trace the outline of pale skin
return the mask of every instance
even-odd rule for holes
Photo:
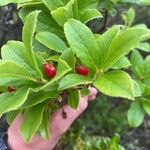
[[[58,110],[54,113],[52,114],[50,124],[49,122],[49,126],[51,133],[51,138],[48,140],[46,140],[42,139],[38,134],[34,135],[30,143],[28,144],[25,143],[22,139],[20,134],[19,129],[23,120],[23,117],[20,115],[17,117],[9,128],[8,131],[8,144],[11,150],[52,150],[56,145],[63,134],[69,129],[71,125],[87,107],[88,105],[88,101],[93,100],[96,98],[97,91],[96,89],[91,87],[89,96],[84,97],[80,97],[80,101],[79,105],[77,109],[73,109],[69,106],[67,105],[63,106],[64,111],[67,113],[67,117],[65,118],[63,118],[62,113],[62,108]]]

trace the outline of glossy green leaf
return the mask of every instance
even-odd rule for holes
[[[30,65],[37,73],[40,79],[41,78],[43,77],[42,73],[39,69],[37,63],[34,52],[33,53],[33,48],[32,43],[33,45],[33,39],[36,28],[37,19],[38,15],[41,12],[39,11],[33,11],[35,12],[31,12],[26,18],[26,19],[23,29],[23,34],[22,36],[23,42],[25,46],[26,51],[25,52],[26,56],[28,59],[28,61]]]
[[[117,97],[121,97],[129,99],[134,100],[134,95],[132,79],[130,77],[126,72],[122,71],[112,71],[110,72],[109,72],[100,76],[96,80],[94,84],[94,86],[100,90],[100,92],[101,92],[107,95]]]
[[[23,43],[18,41],[11,41],[7,42],[7,44],[3,46],[1,50],[2,58],[4,60],[11,61],[19,65],[20,65],[29,71],[31,75],[32,74],[35,75],[36,73],[30,66],[28,63],[28,59],[25,54],[25,48]]]
[[[77,85],[86,84],[92,83],[91,79],[88,77],[76,74],[69,74],[65,76],[59,83],[59,90],[63,90],[77,86]]]
[[[145,112],[144,111],[140,103],[136,102],[133,102],[130,107],[128,111],[128,116],[127,114],[128,118],[128,121],[130,126],[133,127],[138,127],[143,121]]]
[[[110,45],[106,55],[103,62],[102,68],[103,70],[107,70],[110,67],[123,56],[127,54],[128,54],[129,51],[135,47],[136,47],[137,44],[141,39],[143,35],[147,34],[147,31],[143,29],[139,28],[132,28],[128,29],[119,34],[113,41]]]
[[[45,103],[41,103],[43,104],[40,104],[26,110],[23,116],[24,116],[24,120],[22,125],[20,129],[20,131],[21,135],[25,141],[25,142],[29,143],[31,140],[34,134],[35,134],[39,127],[42,121],[43,114],[45,106]]]
[[[107,55],[109,48],[110,45],[113,41],[115,37],[116,39],[116,36],[118,36],[120,30],[120,26],[113,26],[113,27],[109,29],[101,35],[99,37],[97,40],[97,43],[99,48],[102,52],[102,55],[99,56],[100,65],[100,69],[102,67],[103,63],[104,60]]]
[[[56,35],[52,33],[48,32],[41,32],[36,35],[36,39],[41,43],[50,49],[54,50],[60,53],[61,53],[67,49],[67,47],[65,43]]]
[[[29,93],[29,90],[24,88],[22,88],[20,89],[15,92],[10,93],[6,93],[0,94],[0,104],[1,102],[0,109],[0,118],[2,115],[3,114],[10,111],[18,109],[26,100]]]
[[[75,109],[77,109],[79,102],[80,98],[79,95],[79,91],[74,89],[70,90],[69,91],[68,102],[69,106],[70,106]]]
[[[66,37],[71,47],[74,51],[77,56],[83,64],[83,65],[87,66],[96,70],[96,69],[99,65],[99,57],[101,53],[101,52],[98,48],[97,44],[95,40],[95,38],[91,31],[90,31],[88,27],[85,26],[85,25],[78,21],[73,19],[70,19],[70,20],[66,22],[64,28]]]

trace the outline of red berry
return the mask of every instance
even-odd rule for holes
[[[54,66],[50,64],[46,63],[45,65],[44,63],[44,71],[46,75],[50,78],[53,78],[56,74],[56,70]]]
[[[77,73],[82,75],[87,76],[89,73],[89,69],[87,67],[81,66],[77,66],[75,70],[76,70]]]
[[[9,86],[8,85],[7,90],[8,92],[12,92],[16,91],[13,87]]]

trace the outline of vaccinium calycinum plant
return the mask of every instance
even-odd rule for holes
[[[17,3],[18,7],[21,8],[19,14],[24,23],[22,34],[22,41],[10,41],[1,48],[2,59],[0,61],[0,84],[4,92],[0,96],[0,116],[6,113],[8,123],[11,123],[19,113],[22,113],[24,120],[20,130],[22,137],[26,142],[30,142],[34,133],[39,133],[47,139],[49,138],[48,123],[49,114],[54,111],[60,100],[60,98],[66,90],[68,94],[68,104],[75,109],[76,109],[78,105],[80,92],[85,94],[89,86],[95,86],[100,92],[109,96],[127,98],[125,99],[134,100],[142,94],[138,92],[139,88],[138,81],[123,70],[131,64],[126,55],[132,50],[133,50],[150,38],[150,30],[145,26],[140,25],[131,27],[131,22],[126,24],[126,26],[120,25],[114,25],[102,34],[93,34],[91,30],[84,24],[94,18],[102,17],[102,14],[97,10],[98,0],[30,0],[7,0],[3,2],[1,0],[0,3],[2,5],[12,2]],[[145,61],[142,59],[144,66],[149,64],[149,56]],[[139,72],[135,65],[132,70],[139,76]],[[147,101],[145,101],[144,108],[148,111]],[[149,71],[147,74],[148,78],[145,82],[150,82]],[[145,79],[143,75],[139,79]],[[148,91],[150,85],[148,84]]]

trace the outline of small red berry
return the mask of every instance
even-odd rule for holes
[[[50,78],[53,78],[56,74],[56,70],[54,66],[50,64],[46,63],[45,65],[44,63],[44,71],[46,75]]]
[[[85,76],[88,76],[89,72],[89,69],[87,67],[81,66],[77,66],[75,70],[76,70],[77,73]]]
[[[12,92],[16,91],[13,87],[9,86],[8,85],[7,90],[8,92]]]

